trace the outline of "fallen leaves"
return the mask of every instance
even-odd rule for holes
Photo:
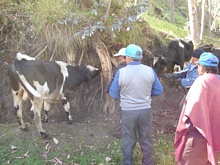
[[[79,165],[80,159],[83,159],[88,156],[88,153],[97,151],[97,146],[90,142],[90,143],[79,145],[75,148],[74,146],[74,151],[66,149],[64,152],[62,149],[63,141],[56,137],[57,138],[53,137],[49,140],[44,140],[34,139],[32,145],[25,146],[27,145],[18,143],[12,145],[12,144],[9,145],[12,157],[7,158],[7,163],[9,164],[16,159],[17,163],[19,160],[19,162],[36,160],[38,159],[40,163],[41,162],[50,163],[56,165],[63,165],[70,162],[74,165]],[[104,156],[102,161],[98,160],[100,158],[96,158],[89,160],[91,165],[93,164],[102,165],[107,164],[105,165],[111,164],[112,160],[112,158],[106,155]],[[109,150],[112,146],[118,144],[114,141],[109,142],[111,143],[106,143],[105,147],[104,148]],[[70,138],[71,143],[73,138],[71,135]],[[22,142],[29,142],[26,139]],[[91,133],[87,135],[91,138]],[[96,137],[95,133],[92,137]],[[28,158],[27,160],[23,160],[21,159],[26,159],[24,158]],[[56,154],[58,149],[58,154]],[[78,159],[78,157],[82,157]],[[38,158],[41,157],[40,159]]]
[[[57,139],[53,137],[53,140],[55,144],[58,144],[59,142]]]
[[[68,159],[71,157],[70,154],[67,154],[66,158],[67,156],[67,160]]]
[[[27,151],[27,152],[22,155],[24,156],[15,157],[13,158],[22,159],[30,156],[28,155],[29,151]]]
[[[48,154],[51,148],[50,143],[47,143],[45,147],[45,151],[42,155],[43,158],[47,159],[48,158],[47,154]]]
[[[110,157],[106,157],[106,164],[108,164],[111,160],[111,158]]]
[[[28,155],[29,151],[28,151],[26,152],[21,156],[13,157],[16,159],[22,159],[30,156]],[[13,145],[11,145],[11,150],[12,150],[11,154],[12,154],[18,151],[18,147],[17,147]]]
[[[46,145],[45,147],[45,151],[42,155],[43,158],[47,159],[49,157],[47,156],[51,148],[51,146],[49,142],[50,141],[45,141]],[[53,140],[55,144],[58,144],[59,143],[59,139],[58,141],[57,139],[53,137]]]
[[[55,157],[54,158],[55,162],[61,165],[64,163],[59,159],[60,158]]]
[[[51,160],[48,160],[48,162],[56,163],[54,164],[56,165],[63,165],[63,163],[59,158],[55,157]]]
[[[11,145],[11,149],[13,150],[17,150],[17,147],[13,145]]]

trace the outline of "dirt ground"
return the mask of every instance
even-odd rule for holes
[[[109,131],[114,127],[116,122],[119,120],[118,111],[116,111],[113,115],[109,116],[103,116],[100,106],[102,106],[102,102],[100,100],[101,91],[99,91],[100,84],[98,83],[94,86],[89,85],[101,80],[99,76],[95,79],[91,81],[95,81],[94,82],[86,83],[73,92],[71,104],[73,108],[71,109],[73,116],[74,124],[70,125],[66,123],[66,116],[64,111],[60,103],[54,105],[49,113],[49,124],[43,124],[44,127],[51,136],[61,135],[67,134],[72,137],[72,140],[76,142],[79,140],[81,141],[85,141],[85,144],[95,143],[99,143],[108,140],[109,135]],[[161,80],[163,84],[164,88],[164,93],[160,96],[152,98],[153,125],[153,129],[154,133],[167,133],[175,131],[175,127],[177,123],[179,115],[178,106],[181,99],[185,92],[171,81],[163,78]],[[16,118],[12,112],[13,107],[13,103],[9,86],[9,81],[7,75],[7,70],[8,66],[7,63],[11,60],[4,60],[4,56],[0,66],[0,73],[1,77],[0,84],[0,127],[4,127],[5,124],[11,124],[15,126],[13,131],[17,131],[19,136],[22,138],[25,138],[30,135],[31,136],[35,135],[38,136],[37,130],[35,128],[29,115],[28,109],[30,108],[30,103],[25,103],[24,107],[25,111],[24,114],[26,123],[30,123],[30,131],[26,133],[22,134],[19,130],[18,125]],[[89,94],[92,90],[95,94],[89,97],[90,99],[83,97]],[[78,93],[82,93],[82,98]]]

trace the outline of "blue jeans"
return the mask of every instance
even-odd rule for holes
[[[133,151],[135,147],[137,140],[137,132],[139,137],[138,141],[142,151],[143,156],[142,159],[142,165],[153,165],[153,154],[152,133],[152,118],[151,109],[147,109],[143,110],[122,110],[122,142],[123,158],[122,165],[134,165],[133,156]]]

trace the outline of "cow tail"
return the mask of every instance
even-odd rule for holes
[[[29,82],[27,81],[25,77],[22,73],[22,70],[19,65],[19,60],[16,59],[15,61],[12,69],[14,74],[15,74],[19,82],[26,91],[28,91],[28,93],[30,93],[34,96],[38,98],[42,97],[42,96],[37,90],[33,88]],[[19,74],[20,72],[21,74]]]

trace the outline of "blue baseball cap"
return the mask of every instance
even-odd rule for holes
[[[217,67],[219,63],[219,59],[212,53],[208,52],[203,52],[205,53],[202,53],[198,61],[199,64],[205,66],[210,66]]]
[[[125,51],[126,55],[127,56],[132,58],[141,59],[143,56],[143,52],[141,48],[141,47],[138,46],[133,44],[131,44],[127,46]]]

